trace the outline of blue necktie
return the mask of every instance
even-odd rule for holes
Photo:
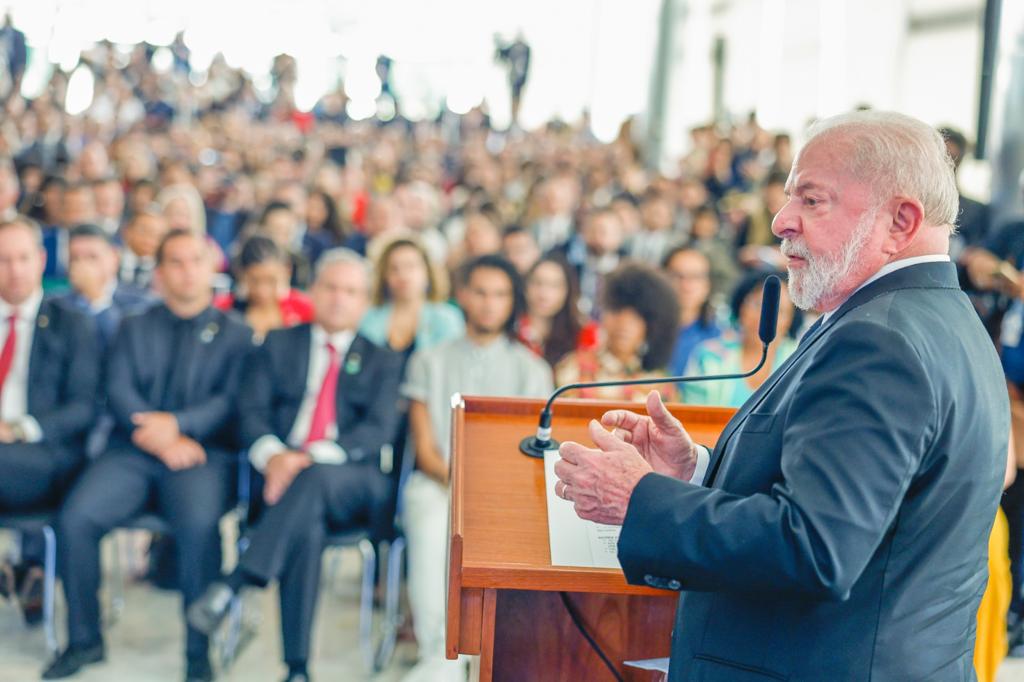
[[[813,336],[814,336],[822,325],[824,320],[824,316],[820,316],[807,330],[802,336],[798,342],[798,346],[802,345]]]

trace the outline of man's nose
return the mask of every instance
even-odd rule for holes
[[[784,239],[800,232],[800,221],[796,211],[792,206],[792,202],[788,200],[775,216],[771,227],[773,234],[781,239]]]

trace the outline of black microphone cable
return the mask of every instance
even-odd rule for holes
[[[611,674],[617,682],[624,682],[624,679],[607,655],[586,628],[579,613],[569,598],[568,593],[564,592],[559,592],[562,602],[574,625],[590,646],[600,658]]]

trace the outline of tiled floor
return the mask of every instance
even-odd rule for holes
[[[160,591],[143,584],[130,584],[125,593],[125,607],[117,621],[106,631],[107,663],[86,668],[73,679],[85,682],[174,682],[183,678],[183,629],[180,611],[180,599],[176,593]],[[343,550],[333,583],[325,585],[319,609],[311,673],[315,680],[354,681],[371,679],[362,662],[356,640],[358,618],[359,558],[355,550]],[[246,647],[232,668],[217,679],[232,682],[274,682],[285,677],[281,657],[276,588],[260,592],[251,592],[246,606],[262,618],[255,637]],[[37,680],[47,655],[42,629],[26,630],[14,608],[0,601],[0,682],[25,682]],[[410,643],[400,644],[389,667],[373,679],[383,682],[398,681],[412,663],[416,647]],[[58,602],[58,636],[64,640],[63,604]],[[7,539],[0,536],[0,549]],[[105,554],[109,559],[111,552],[107,545]]]
[[[125,595],[126,605],[119,619],[107,630],[108,662],[86,669],[74,679],[83,682],[174,682],[183,676],[181,655],[183,638],[179,599],[176,594],[159,591],[143,585],[129,585]],[[339,570],[322,592],[311,672],[316,680],[345,682],[371,679],[362,663],[356,641],[359,559],[354,552],[342,552]],[[284,677],[281,662],[276,590],[251,594],[250,605],[262,618],[255,637],[248,645],[232,668],[217,679],[228,682],[274,682]],[[41,630],[25,630],[15,609],[0,602],[0,682],[28,682],[37,679],[47,655]],[[398,681],[411,664],[415,651],[414,645],[406,643],[399,646],[389,667],[373,679],[388,682]],[[1010,659],[1000,671],[997,682],[1024,682],[1024,659]],[[63,606],[58,604],[58,617],[62,619],[58,631],[63,636]],[[0,536],[0,552],[7,539]]]

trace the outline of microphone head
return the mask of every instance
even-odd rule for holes
[[[762,304],[759,329],[759,336],[763,344],[769,344],[776,338],[781,289],[781,279],[773,274],[765,280],[762,292]]]

